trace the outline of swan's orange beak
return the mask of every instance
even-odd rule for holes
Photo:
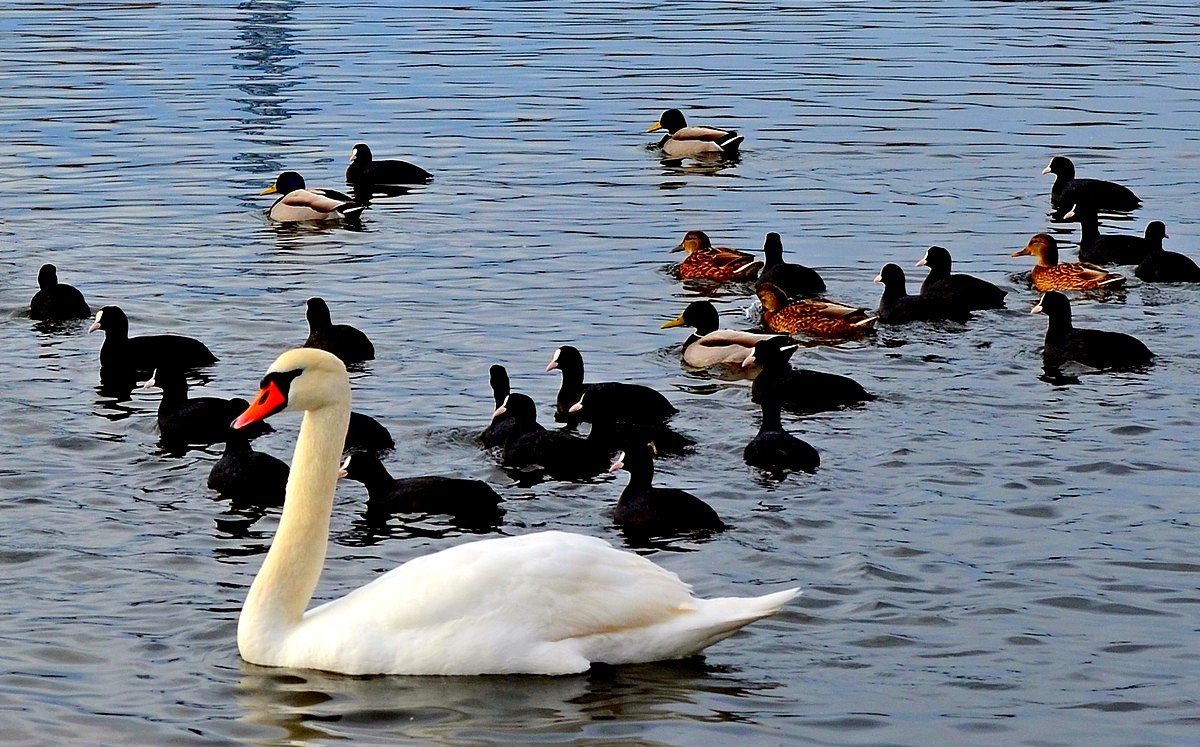
[[[283,409],[287,403],[287,398],[274,381],[269,381],[260,391],[258,395],[245,412],[232,422],[233,429],[241,429],[253,423],[264,420],[271,415]]]

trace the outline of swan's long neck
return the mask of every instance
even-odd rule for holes
[[[239,620],[238,638],[243,654],[258,641],[260,645],[300,621],[310,601],[323,567],[341,450],[349,420],[350,406],[348,395],[345,400],[306,412],[302,422],[287,484],[285,502],[277,532],[261,568],[250,589]]]

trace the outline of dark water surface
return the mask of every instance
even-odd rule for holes
[[[1030,266],[1007,255],[1044,229],[1072,243],[1078,227],[1047,223],[1050,156],[1072,155],[1082,175],[1119,178],[1146,201],[1130,222],[1107,221],[1105,231],[1140,232],[1149,219],[1167,222],[1170,248],[1200,256],[1200,211],[1197,207],[1200,13],[1193,3],[844,3],[828,8],[739,3],[436,3],[419,8],[293,2],[63,3],[20,0],[0,8],[0,151],[2,318],[0,453],[0,740],[9,743],[164,744],[422,740],[431,743],[594,741],[615,744],[1194,744],[1200,725],[1200,560],[1197,458],[1200,289],[1133,283],[1125,294],[1076,302],[1078,323],[1139,334],[1161,358],[1153,369],[1052,384],[1039,377],[1044,318],[1027,315],[1035,298],[1012,277]],[[218,447],[173,458],[158,451],[153,390],[119,403],[96,394],[98,337],[83,323],[45,330],[24,315],[44,260],[99,305],[121,303],[135,333],[161,329],[201,336],[222,359],[198,393],[249,396],[270,360],[305,337],[304,299],[317,294],[372,337],[381,355],[355,381],[356,408],[382,419],[402,445],[389,462],[396,474],[453,473],[489,480],[508,500],[504,534],[563,527],[626,543],[604,515],[628,477],[517,488],[470,439],[490,416],[487,365],[502,361],[548,422],[558,376],[540,372],[556,345],[572,341],[585,353],[589,377],[654,384],[682,410],[675,423],[700,443],[690,456],[659,462],[659,483],[692,489],[735,527],[714,539],[673,542],[648,552],[708,595],[760,593],[799,583],[806,593],[782,614],[712,648],[703,660],[607,670],[566,678],[351,678],[249,667],[236,654],[235,618],[278,519],[232,508],[203,487]],[[671,247],[692,227],[732,246],[758,251],[766,231],[780,231],[789,256],[821,269],[834,298],[874,306],[873,274],[892,259],[909,269],[931,243],[949,247],[960,268],[1010,286],[1009,309],[978,314],[966,327],[885,330],[864,343],[801,350],[797,364],[853,375],[880,399],[860,409],[786,420],[823,454],[819,473],[772,481],[740,461],[758,420],[745,386],[715,386],[678,368],[679,330],[658,330],[690,296],[665,271]],[[371,206],[358,231],[271,226],[258,193],[285,167],[337,188],[351,145],[362,139],[381,157],[409,157],[437,175],[432,185]],[[437,518],[371,531],[361,520],[364,490],[340,486],[321,600],[337,596],[404,560],[465,539]],[[668,105],[748,135],[740,164],[717,171],[659,165],[642,133]],[[257,448],[289,456],[297,421],[285,418]],[[731,292],[718,301],[730,320],[750,299]]]

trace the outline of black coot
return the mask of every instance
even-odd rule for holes
[[[308,298],[306,315],[309,326],[309,334],[303,346],[327,351],[335,355],[348,365],[374,359],[375,353],[373,345],[364,333],[350,325],[332,323],[329,307],[321,297]]]
[[[1073,328],[1070,302],[1065,295],[1056,291],[1051,291],[1043,295],[1041,302],[1032,309],[1032,313],[1044,313],[1049,318],[1043,353],[1044,366],[1048,369],[1056,369],[1072,361],[1097,369],[1114,369],[1135,368],[1149,364],[1155,356],[1144,344],[1133,336],[1122,333]]]
[[[39,320],[65,320],[85,318],[91,315],[91,310],[82,293],[74,287],[58,281],[56,265],[44,264],[39,271],[38,278],[39,290],[32,298],[30,304],[30,317]]]

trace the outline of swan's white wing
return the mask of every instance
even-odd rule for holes
[[[405,673],[468,674],[491,672],[532,672],[559,673],[585,670],[590,663],[587,641],[603,641],[608,658],[619,658],[611,647],[612,638],[638,638],[641,631],[667,625],[693,613],[705,602],[692,597],[689,587],[674,574],[635,554],[616,550],[601,539],[560,532],[542,533],[472,542],[412,560],[342,598],[311,610],[290,640],[285,658],[295,666],[335,669],[349,673]]]

